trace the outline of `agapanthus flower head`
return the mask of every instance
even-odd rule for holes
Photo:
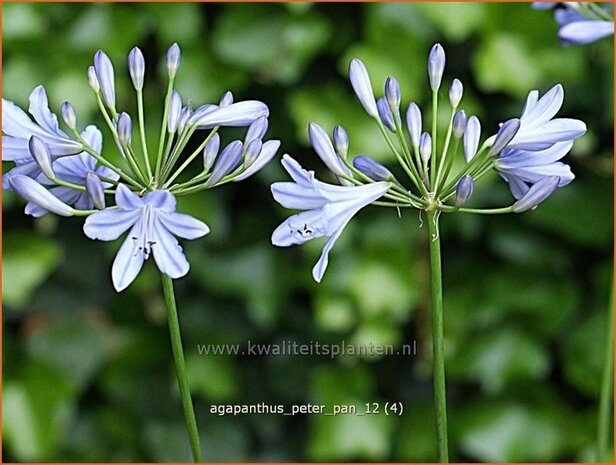
[[[428,59],[429,84],[432,91],[431,124],[424,124],[419,106],[412,101],[406,110],[406,129],[401,125],[399,107],[405,103],[399,84],[392,76],[386,80],[382,97],[375,99],[367,69],[359,59],[350,60],[349,75],[352,87],[364,110],[375,120],[388,148],[409,180],[394,177],[391,170],[368,155],[349,157],[349,136],[338,127],[334,131],[334,145],[324,129],[315,123],[310,123],[308,133],[314,150],[341,185],[337,186],[318,181],[287,155],[282,161],[295,183],[275,183],[272,187],[275,199],[286,208],[306,210],[290,218],[277,228],[272,237],[274,245],[285,246],[303,243],[315,237],[330,236],[322,256],[313,271],[313,278],[318,281],[322,278],[330,249],[344,226],[358,210],[372,203],[397,209],[414,208],[426,211],[436,224],[439,213],[517,213],[533,209],[561,187],[573,181],[573,172],[560,159],[571,149],[574,139],[584,134],[586,127],[581,120],[554,117],[563,104],[563,87],[557,84],[540,99],[537,91],[531,91],[521,115],[507,120],[482,142],[482,126],[478,117],[458,108],[462,100],[463,84],[458,78],[450,82],[448,99],[450,107],[449,124],[443,136],[438,126],[439,94],[445,71],[445,51],[439,43],[431,48]],[[494,168],[508,183],[515,199],[510,206],[489,209],[468,207],[476,183]],[[454,169],[456,159],[462,161],[463,154],[463,166],[457,173]]]
[[[252,100],[235,102],[231,92],[225,93],[218,104],[205,104],[193,111],[189,105],[183,107],[181,98],[173,84],[180,62],[180,48],[174,43],[167,52],[166,60],[169,79],[158,148],[149,150],[144,125],[143,86],[145,67],[142,51],[135,47],[128,56],[128,72],[137,96],[137,117],[124,110],[116,111],[115,76],[113,64],[104,51],[97,51],[93,65],[88,70],[88,80],[112,137],[110,147],[115,145],[121,154],[122,165],[116,165],[102,153],[102,133],[92,125],[79,133],[74,108],[68,103],[62,104],[62,118],[69,129],[68,134],[61,130],[56,116],[49,110],[47,97],[43,86],[37,87],[30,96],[30,112],[34,121],[14,103],[3,99],[3,161],[13,161],[17,165],[2,176],[4,189],[13,189],[27,201],[25,213],[38,217],[50,212],[65,216],[87,216],[85,231],[90,239],[113,240],[127,230],[131,230],[117,256],[112,269],[113,282],[118,291],[124,289],[134,280],[146,259],[152,254],[160,271],[172,278],[183,276],[188,270],[188,264],[175,237],[191,239],[205,235],[209,229],[203,222],[175,212],[175,198],[203,191],[233,181],[243,180],[260,170],[274,157],[281,144],[276,140],[263,140],[267,130],[268,107],[262,102]],[[249,127],[246,146],[239,140],[227,145],[219,156],[220,140],[219,131],[226,126]],[[203,153],[203,165],[196,174],[188,174],[191,163]],[[184,153],[190,141],[197,143],[198,148],[192,153]]]

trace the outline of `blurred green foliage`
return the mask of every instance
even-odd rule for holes
[[[500,121],[518,114],[527,91],[563,83],[567,94],[562,114],[586,120],[589,130],[568,156],[578,179],[532,213],[506,217],[443,216],[441,232],[444,242],[446,341],[452,455],[455,461],[579,461],[591,459],[596,436],[597,401],[612,269],[612,213],[613,41],[605,40],[587,47],[561,47],[551,15],[522,3],[388,4],[49,4],[3,3],[3,96],[25,107],[32,88],[44,83],[55,111],[65,99],[75,104],[81,125],[99,121],[84,73],[98,47],[107,51],[116,65],[119,108],[134,109],[125,56],[137,44],[146,55],[146,112],[150,144],[155,144],[164,89],[163,62],[165,49],[176,40],[183,49],[178,83],[180,94],[197,105],[214,100],[230,88],[238,99],[257,98],[271,106],[270,137],[283,140],[283,150],[328,177],[307,143],[306,126],[312,120],[331,130],[335,124],[345,125],[351,137],[351,152],[392,161],[378,131],[355,100],[346,78],[347,63],[355,56],[366,62],[378,95],[388,74],[400,79],[405,103],[413,100],[427,108],[426,55],[433,42],[442,41],[447,52],[446,80],[459,76],[465,84],[464,109],[479,116],[486,131],[493,132]],[[181,200],[179,208],[206,221],[213,231],[206,239],[184,244],[193,270],[176,284],[188,367],[207,461],[433,461],[436,456],[430,373],[429,303],[425,233],[415,213],[367,208],[349,226],[335,248],[324,282],[316,286],[309,275],[321,244],[280,250],[269,246],[269,234],[287,213],[273,203],[267,185],[285,177],[276,161],[250,181]],[[178,461],[190,458],[175,379],[160,288],[155,267],[150,263],[132,287],[118,296],[111,288],[109,269],[117,244],[94,243],[82,236],[80,219],[30,218],[23,215],[21,201],[8,192],[3,195],[4,460],[8,461]],[[417,339],[416,357],[199,357],[196,344],[294,341],[332,343],[342,341],[398,345]],[[208,413],[210,404],[364,403],[403,401],[403,416],[215,416]],[[494,175],[480,184],[473,200],[477,205],[505,205],[511,200],[505,184]],[[116,157],[109,141],[104,153]]]

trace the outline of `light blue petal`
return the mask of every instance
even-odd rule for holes
[[[311,122],[308,131],[311,144],[315,151],[330,171],[339,176],[348,174],[349,170],[345,169],[344,165],[335,151],[332,143],[328,135],[318,124]]]
[[[582,136],[586,131],[586,124],[580,120],[564,118],[560,118],[549,121],[540,126],[529,129],[522,127],[507,147],[511,149],[521,149],[534,151],[546,149],[558,142],[570,141]]]
[[[111,241],[116,239],[135,224],[140,219],[140,213],[138,210],[124,211],[109,208],[95,213],[87,217],[83,227],[84,234],[91,239],[105,241]]]
[[[27,160],[32,158],[28,145],[28,139],[16,138],[9,136],[2,136],[2,160],[5,161]]]
[[[525,168],[521,167],[502,171],[504,172],[518,177],[524,181],[532,184],[536,183],[545,177],[554,176],[559,178],[559,187],[569,184],[575,177],[571,170],[570,166],[560,162],[556,162],[546,165],[534,166]]]
[[[143,198],[143,203],[151,206],[164,212],[171,212],[175,211],[176,205],[176,200],[174,196],[168,191],[161,190],[157,190],[152,192],[147,193]]]
[[[9,177],[9,182],[13,190],[26,200],[35,204],[49,211],[57,214],[61,216],[73,216],[74,210],[63,202],[58,199],[39,183],[29,177],[20,175]]]
[[[588,44],[603,38],[614,34],[614,23],[609,21],[580,21],[572,22],[563,26],[559,32],[559,38],[567,43],[576,44]]]
[[[210,232],[209,227],[201,221],[191,216],[185,214],[173,212],[174,213],[163,213],[161,211],[158,215],[160,222],[171,234],[182,238],[191,240],[204,236]]]
[[[272,235],[272,244],[279,247],[285,247],[302,244],[312,239],[322,237],[327,235],[326,226],[323,221],[323,215],[321,209],[316,209],[299,213],[291,216],[275,229]]]
[[[144,206],[144,200],[135,193],[131,191],[128,187],[123,184],[118,184],[115,196],[116,204],[120,209],[129,211],[132,210],[139,209]]]
[[[532,110],[528,111],[521,119],[521,126],[524,128],[535,127],[545,123],[555,116],[562,106],[564,98],[564,90],[561,84],[558,84],[554,86],[540,98],[538,100],[532,108]]]
[[[324,246],[322,253],[319,259],[313,268],[312,273],[313,279],[318,283],[320,283],[328,265],[329,253],[335,244],[344,229],[342,227],[331,236]]]
[[[355,58],[351,60],[349,68],[349,78],[354,91],[365,110],[372,117],[378,117],[378,112],[370,79],[365,65],[358,59]]]
[[[284,207],[289,209],[308,210],[321,207],[328,201],[313,187],[290,182],[278,182],[271,185],[271,191],[275,200]]]
[[[471,116],[468,120],[465,132],[463,137],[464,145],[464,157],[467,164],[476,154],[478,149],[481,132],[481,125],[479,119],[475,116]]]
[[[280,146],[280,141],[276,140],[271,140],[264,143],[258,156],[254,162],[242,173],[238,176],[234,178],[235,182],[243,180],[251,176],[263,168],[275,155]]]
[[[281,163],[285,169],[294,181],[299,184],[306,185],[311,185],[315,179],[313,171],[308,171],[302,168],[300,164],[297,161],[287,154],[282,157]]]
[[[571,149],[573,145],[573,141],[566,141],[557,143],[547,149],[539,151],[513,150],[506,150],[502,152],[501,156],[496,162],[496,166],[506,168],[526,167],[542,165],[546,165],[557,161],[564,157]]]
[[[68,136],[62,131],[59,128],[57,116],[50,111],[48,105],[48,99],[44,87],[40,85],[34,89],[29,98],[30,104],[29,111],[33,116],[36,122],[45,130],[62,138],[68,138]]]
[[[269,109],[265,104],[259,101],[242,101],[222,108],[218,108],[199,119],[199,128],[211,128],[215,126],[222,126],[241,127],[248,126],[257,119],[262,116],[269,116]]]
[[[505,180],[508,184],[514,198],[517,200],[521,199],[528,191],[530,187],[524,182],[520,178],[510,174],[500,173],[500,174]]]
[[[127,288],[135,279],[141,270],[145,259],[145,254],[139,248],[143,242],[142,233],[143,233],[141,225],[138,222],[133,228],[124,241],[117,254],[112,266],[112,279],[114,287],[118,293]]]
[[[513,205],[513,211],[516,213],[520,213],[537,207],[542,202],[552,195],[557,188],[559,180],[558,177],[547,177],[533,185],[523,197],[515,203]]]
[[[188,273],[190,266],[177,240],[173,236],[162,224],[157,217],[154,226],[154,239],[155,243],[152,246],[152,251],[156,264],[161,272],[174,279],[180,278]]]

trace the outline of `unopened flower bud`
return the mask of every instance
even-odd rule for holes
[[[377,102],[377,107],[379,115],[380,121],[392,132],[396,132],[396,128],[393,116],[387,101],[383,96]]]
[[[520,127],[520,119],[514,118],[509,120],[502,124],[491,147],[488,152],[488,156],[492,156],[496,155],[506,148],[506,147],[516,135]]]
[[[181,98],[178,92],[172,91],[171,99],[167,123],[167,128],[169,133],[173,134],[177,131],[179,122],[180,114],[182,110],[182,103]]]
[[[453,128],[453,135],[457,140],[461,139],[464,134],[466,128],[467,122],[466,114],[464,110],[460,110],[455,113],[452,124]]]
[[[60,200],[56,197],[44,187],[33,179],[24,175],[16,175],[9,178],[8,182],[10,186],[15,192],[28,201],[44,209],[62,216],[69,217],[73,215],[75,210],[65,203]]]
[[[47,147],[43,141],[36,136],[32,136],[29,140],[28,146],[31,154],[37,164],[45,175],[50,179],[55,178],[55,174],[52,167],[51,155]]]
[[[409,106],[406,115],[407,126],[409,131],[410,136],[413,146],[419,146],[420,142],[421,133],[422,127],[422,117],[421,112],[418,106],[413,102]]]
[[[220,146],[220,138],[217,133],[212,136],[212,138],[206,145],[203,152],[203,157],[204,171],[209,171],[213,164],[218,154]]]
[[[477,117],[473,115],[467,121],[466,128],[464,134],[464,157],[467,164],[476,154],[478,149],[481,132],[481,126],[480,122]]]
[[[349,141],[349,137],[345,129],[341,126],[337,126],[334,128],[333,135],[334,143],[336,150],[338,154],[341,158],[346,159],[348,153]]]
[[[76,114],[74,107],[68,102],[64,102],[61,107],[61,114],[63,119],[66,124],[70,129],[75,130],[77,125]]]
[[[463,86],[460,80],[454,79],[451,84],[449,90],[449,100],[452,107],[457,108],[462,98],[463,94]]]
[[[400,106],[401,98],[401,92],[399,82],[393,77],[388,77],[385,83],[385,96],[390,109],[393,114],[398,114]]]
[[[267,131],[268,127],[268,120],[266,116],[261,116],[254,121],[249,127],[246,134],[244,144],[246,145],[256,139],[262,139],[265,135]]]
[[[96,52],[94,59],[94,67],[98,81],[100,85],[101,96],[103,101],[107,107],[114,109],[116,101],[115,94],[115,86],[114,69],[110,59],[102,50]]]
[[[393,175],[387,168],[370,157],[364,156],[358,156],[353,159],[353,165],[356,169],[375,181],[388,181],[394,179]]]
[[[176,74],[179,67],[180,62],[181,54],[180,48],[176,42],[167,50],[166,60],[168,75],[170,78],[174,78]]]
[[[93,91],[96,93],[100,92],[100,84],[96,75],[96,72],[93,66],[90,66],[87,72],[88,82]]]
[[[246,168],[253,164],[256,160],[261,152],[263,144],[261,139],[254,139],[247,145],[245,149],[244,160],[244,167]]]
[[[234,98],[233,94],[229,91],[227,91],[221,98],[219,103],[219,107],[226,107],[234,103]]]
[[[86,191],[93,204],[97,209],[101,210],[105,209],[105,200],[104,187],[102,182],[98,175],[93,172],[87,173],[85,181]]]
[[[141,51],[138,47],[134,47],[131,51],[128,56],[128,63],[129,73],[135,89],[139,91],[143,89],[145,68],[145,64],[144,57]]]
[[[458,208],[462,206],[468,201],[472,194],[474,186],[474,182],[471,176],[465,175],[460,178],[457,185],[456,190],[455,204]]]
[[[366,67],[360,60],[355,58],[351,62],[349,68],[349,77],[352,86],[361,104],[369,115],[375,118],[378,116],[378,112],[369,76]]]
[[[431,49],[428,60],[428,71],[431,90],[437,91],[440,87],[445,65],[445,53],[441,45],[437,43]]]
[[[420,155],[423,161],[427,162],[431,158],[432,150],[432,140],[430,134],[424,131],[420,138],[419,149]]]
[[[216,164],[215,164],[210,177],[205,184],[211,186],[216,184],[223,178],[234,170],[238,165],[241,159],[243,146],[242,141],[237,140],[230,143],[222,152],[218,158]]]
[[[127,113],[123,112],[118,116],[117,128],[118,136],[120,144],[123,146],[129,145],[131,143],[132,133],[132,121],[130,117]]]
[[[192,114],[192,109],[188,106],[187,106],[182,109],[178,122],[178,126],[177,131],[181,134],[184,130],[188,121],[190,118]]]

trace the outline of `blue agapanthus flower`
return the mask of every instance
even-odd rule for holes
[[[582,45],[591,43],[614,34],[614,28],[613,7],[612,3],[582,2],[533,2],[534,9],[550,9],[555,8],[554,17],[560,28],[558,35],[561,40],[565,43]]]
[[[145,60],[140,50],[135,47],[128,56],[129,73],[137,96],[137,116],[132,116],[126,111],[118,111],[115,90],[115,72],[112,62],[102,50],[95,53],[93,65],[87,71],[88,81],[115,145],[123,158],[120,166],[110,162],[102,153],[103,135],[95,126],[87,126],[81,133],[77,129],[77,115],[72,105],[65,101],[60,112],[69,131],[60,130],[57,116],[50,111],[45,90],[41,85],[31,93],[29,111],[33,119],[11,101],[2,99],[3,161],[12,161],[17,165],[3,175],[3,189],[14,191],[28,201],[25,212],[37,218],[49,212],[64,216],[88,216],[83,230],[91,239],[112,240],[131,229],[116,257],[112,269],[113,284],[118,291],[125,289],[137,276],[147,258],[151,255],[162,273],[172,278],[178,278],[188,273],[189,265],[176,238],[195,239],[210,231],[204,222],[175,211],[176,198],[245,179],[264,167],[275,155],[281,143],[276,140],[264,141],[269,110],[263,102],[253,100],[236,102],[230,92],[225,93],[217,104],[205,104],[195,109],[185,102],[173,85],[181,59],[180,47],[173,43],[166,55],[168,86],[158,147],[154,153],[146,142],[143,111]],[[245,139],[232,141],[222,148],[218,130],[225,127],[248,127]],[[197,142],[197,149],[186,155],[188,143]],[[107,205],[107,198],[114,198],[115,204]]]
[[[459,109],[464,89],[460,79],[451,80],[448,96],[450,106],[449,125],[444,136],[439,137],[438,101],[446,63],[445,49],[436,43],[429,52],[427,63],[429,83],[432,94],[432,123],[429,132],[425,127],[420,106],[414,102],[409,103],[403,120],[401,113],[402,97],[398,81],[393,77],[386,78],[383,97],[376,99],[367,67],[356,57],[349,64],[349,78],[351,86],[364,110],[377,124],[386,143],[400,166],[397,173],[365,154],[349,157],[349,136],[339,125],[333,132],[333,141],[325,130],[316,123],[309,123],[309,138],[314,150],[341,185],[337,186],[316,181],[312,172],[304,171],[291,157],[285,156],[282,163],[295,182],[272,184],[274,199],[285,207],[304,211],[289,218],[274,231],[271,242],[278,246],[301,244],[316,237],[328,237],[321,256],[313,270],[313,278],[320,282],[328,262],[328,254],[345,226],[358,210],[370,204],[399,209],[414,208],[428,212],[436,223],[441,213],[459,212],[487,214],[518,213],[534,209],[557,190],[575,179],[570,167],[560,161],[571,150],[574,140],[586,133],[586,125],[578,119],[556,117],[564,102],[564,88],[558,84],[541,96],[537,90],[530,92],[520,116],[503,122],[496,133],[482,141],[482,126],[478,117]],[[476,182],[494,168],[509,185],[515,201],[509,206],[489,209],[468,208]],[[453,171],[455,157],[464,165],[458,172]],[[457,154],[461,145],[462,154]]]

